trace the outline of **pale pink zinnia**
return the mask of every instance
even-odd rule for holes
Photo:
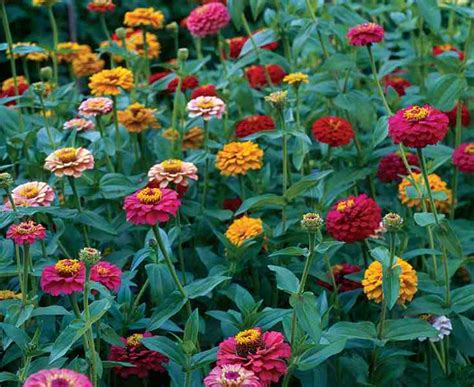
[[[75,292],[80,292],[83,290],[85,279],[85,270],[83,262],[75,259],[64,259],[59,261],[54,265],[46,266],[43,270],[40,281],[42,290],[46,293],[55,296],[62,294],[71,294]]]
[[[204,385],[207,387],[261,387],[262,385],[252,371],[248,371],[239,364],[230,365],[217,366],[211,370],[209,374],[204,380]]]
[[[12,190],[12,194],[13,200],[16,206],[32,207],[45,206],[50,206],[55,197],[54,191],[47,183],[41,182],[33,181],[18,186]],[[5,204],[6,208],[11,208],[11,204],[8,200]]]
[[[104,97],[94,97],[86,100],[82,102],[78,109],[80,114],[87,117],[92,117],[104,115],[110,113],[113,109],[113,103],[112,99]]]
[[[253,372],[264,386],[268,386],[272,383],[277,383],[281,377],[287,372],[287,361],[291,356],[291,346],[284,341],[284,337],[281,333],[274,331],[269,331],[262,334],[260,327],[239,332],[236,336],[227,339],[220,343],[217,355],[217,365],[222,366],[232,364],[238,364],[242,366],[246,369]]]
[[[23,384],[23,387],[92,387],[92,384],[87,376],[69,369],[63,369],[54,368],[50,369],[45,369],[30,375]]]
[[[164,222],[168,221],[171,215],[175,217],[181,203],[176,192],[170,189],[164,188],[160,189],[156,188],[144,188],[125,198],[124,204],[124,208],[126,212],[126,220],[135,224],[142,224],[155,225],[160,222]]]
[[[77,148],[69,147],[57,150],[48,156],[45,161],[44,168],[52,172],[58,177],[62,177],[63,175],[70,176],[77,178],[81,176],[83,171],[94,168],[94,158],[90,151],[84,148]]]
[[[156,182],[160,188],[165,188],[172,184],[178,186],[187,187],[189,184],[189,179],[196,180],[198,179],[197,168],[193,163],[183,161],[175,159],[170,159],[162,162],[151,167],[148,173],[149,181],[152,182]]]
[[[194,9],[186,19],[186,25],[192,35],[200,38],[211,35],[215,35],[230,22],[230,15],[225,5],[217,2],[211,2]]]
[[[116,292],[119,290],[121,282],[121,276],[122,272],[120,268],[115,265],[105,261],[100,261],[92,266],[90,274],[90,279],[101,284],[110,290]]]
[[[27,221],[17,224],[12,224],[9,228],[6,235],[8,239],[12,239],[18,245],[29,244],[29,245],[33,244],[36,240],[40,239],[40,240],[44,239],[46,235],[46,231],[43,225],[35,223],[34,221]]]
[[[375,23],[364,23],[355,26],[351,28],[347,34],[347,37],[351,46],[365,46],[370,44],[375,43],[381,42],[384,38],[384,31],[383,27]]]
[[[225,111],[226,105],[220,98],[212,96],[200,96],[188,102],[187,107],[188,112],[190,118],[201,117],[207,121],[214,117],[221,119]]]
[[[71,130],[75,129],[78,132],[91,130],[95,128],[95,124],[91,121],[84,118],[75,118],[70,120],[69,120],[64,123],[63,128],[67,130]]]

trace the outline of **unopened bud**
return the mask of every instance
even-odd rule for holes
[[[44,82],[37,82],[32,84],[33,91],[39,96],[44,96],[46,91],[46,87]]]
[[[13,185],[14,181],[10,173],[4,172],[5,173],[0,173],[0,188],[7,189],[11,187]]]
[[[45,81],[47,81],[51,79],[53,75],[52,68],[49,66],[45,67],[42,67],[40,70],[40,78]]]
[[[84,248],[79,251],[79,260],[84,262],[87,266],[91,266],[98,262],[101,258],[101,252],[96,249],[88,247]]]
[[[323,227],[324,222],[323,218],[317,213],[305,213],[302,218],[301,223],[302,227],[309,232],[316,232],[321,229],[322,225]]]
[[[385,229],[389,232],[394,232],[398,231],[402,228],[403,224],[404,221],[402,217],[396,213],[389,213],[383,217],[383,221],[382,222]]]
[[[189,55],[189,50],[186,48],[180,48],[177,53],[177,57],[179,61],[186,61],[188,59]]]
[[[120,40],[125,39],[127,34],[127,30],[125,28],[121,27],[115,30],[115,32],[117,36]]]
[[[170,32],[177,32],[179,27],[177,23],[175,22],[171,22],[165,26],[165,29]]]

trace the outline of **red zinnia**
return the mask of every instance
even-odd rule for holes
[[[195,88],[199,85],[199,81],[197,77],[193,75],[189,75],[191,76],[186,76],[183,80],[181,87],[181,91],[183,92],[188,89],[191,90]],[[149,84],[152,84],[157,81],[169,75],[171,71],[164,71],[158,72],[150,75],[149,80]],[[168,93],[173,93],[176,91],[178,84],[178,78],[176,77],[169,82],[166,88]]]
[[[90,274],[90,279],[103,285],[110,290],[116,292],[119,290],[121,282],[121,276],[122,272],[120,268],[108,262],[104,261],[100,261],[92,266]]]
[[[347,36],[349,40],[349,44],[353,46],[365,46],[370,44],[375,43],[381,42],[384,38],[384,31],[383,27],[375,23],[364,23],[353,27],[348,31]]]
[[[13,86],[3,91],[0,94],[0,99],[3,98],[15,97],[16,96],[15,92],[15,88]],[[18,86],[18,95],[20,96],[24,94],[28,89],[29,88],[28,84],[23,83],[19,83]],[[14,106],[16,105],[16,101],[11,101],[5,104],[7,106]]]
[[[346,263],[334,265],[331,269],[339,292],[345,292],[357,289],[362,287],[361,283],[359,282],[348,279],[345,278],[345,275],[360,272],[361,270],[360,266]],[[331,291],[334,291],[333,285],[327,282],[317,279],[317,284]],[[329,279],[329,272],[328,277]]]
[[[433,145],[442,140],[445,136],[449,128],[449,118],[443,113],[429,105],[420,106],[414,105],[398,111],[397,113],[389,118],[389,126],[388,128],[389,134],[395,144],[401,143],[408,147],[422,148],[428,145]]]
[[[381,218],[381,209],[375,201],[364,194],[355,197],[350,195],[347,199],[340,200],[336,203],[327,214],[326,221],[326,227],[327,231],[334,239],[348,243],[364,240],[370,236],[375,234],[376,230],[380,227]]]
[[[384,87],[386,92],[388,89],[388,87],[391,87],[395,90],[399,96],[403,96],[406,94],[405,89],[411,86],[411,83],[407,80],[401,77],[395,73],[387,75],[384,78]]]
[[[453,52],[457,54],[459,59],[462,61],[464,60],[464,53],[460,50],[450,44],[445,44],[443,45],[439,45],[435,46],[432,48],[432,52],[434,56],[438,56],[444,53],[445,52]]]
[[[258,132],[267,130],[271,130],[275,129],[275,124],[273,120],[270,116],[264,115],[252,115],[241,120],[236,123],[235,127],[236,137],[242,138]]]
[[[354,135],[352,126],[350,122],[342,118],[334,116],[326,116],[320,118],[313,123],[312,130],[313,137],[317,140],[328,145],[335,147],[346,145],[353,139]]]
[[[13,239],[17,245],[29,244],[29,245],[33,244],[36,240],[40,239],[40,240],[44,239],[46,235],[46,231],[43,225],[36,223],[32,221],[27,221],[19,224],[12,224],[9,228],[6,235],[8,239]]]
[[[46,266],[43,270],[41,277],[41,287],[45,293],[55,296],[62,294],[71,294],[75,292],[82,292],[84,287],[85,277],[85,269],[83,263],[75,259],[64,259],[59,261],[54,265]]]
[[[115,7],[115,5],[112,0],[93,0],[88,3],[87,7],[88,11],[101,13],[110,12],[114,11]]]
[[[397,183],[401,181],[403,176],[408,175],[408,172],[403,162],[402,158],[398,154],[394,152],[387,155],[383,157],[380,161],[377,173],[377,177],[384,183],[397,182]],[[414,166],[419,166],[418,158],[415,154],[407,153],[406,157],[409,165]]]
[[[467,127],[470,125],[471,117],[470,112],[465,104],[463,102],[461,109],[461,124],[463,127]],[[448,112],[444,112],[448,117],[449,121],[449,125],[452,129],[456,127],[457,117],[457,107],[456,105],[453,109]]]
[[[215,86],[211,84],[206,84],[198,87],[193,90],[190,97],[191,100],[196,98],[200,96],[213,96],[217,97],[218,95]]]
[[[234,198],[228,198],[224,199],[223,204],[223,209],[232,211],[233,212],[237,211],[240,207],[242,203],[242,200],[238,197]]]
[[[461,172],[466,173],[474,173],[474,142],[469,143],[464,143],[458,146],[454,151],[452,157],[453,163]]]
[[[153,337],[152,333],[146,332],[142,334],[133,334],[126,338],[123,337],[119,339],[126,345],[124,347],[116,346],[112,346],[108,356],[108,360],[120,362],[127,362],[133,364],[135,367],[129,367],[117,366],[113,368],[115,373],[116,373],[122,378],[127,378],[133,375],[143,379],[148,377],[150,372],[154,371],[163,373],[165,371],[163,364],[168,363],[169,359],[164,355],[158,352],[147,349],[141,342],[142,338]]]
[[[265,72],[265,68],[266,68],[270,79],[273,84],[277,85],[281,83],[286,74],[285,70],[280,66],[276,64],[270,64],[265,66],[261,65],[254,65],[249,67],[245,70],[245,74],[248,80],[251,87],[258,89],[268,86],[268,84]]]
[[[227,39],[226,42],[229,48],[228,51],[228,55],[230,59],[237,59],[239,56],[242,49],[244,45],[247,41],[249,37],[233,37],[235,38]],[[227,53],[224,49],[224,56],[225,58]]]

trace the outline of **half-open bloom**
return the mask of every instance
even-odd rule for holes
[[[90,279],[103,285],[110,290],[116,292],[120,289],[121,279],[122,272],[120,268],[115,265],[105,261],[100,261],[91,267]]]
[[[170,159],[162,162],[151,167],[148,173],[149,182],[157,182],[160,188],[165,188],[172,184],[185,187],[189,185],[189,180],[198,180],[197,167],[192,163],[174,159]]]
[[[46,230],[42,224],[38,224],[30,220],[16,224],[12,224],[9,228],[7,232],[7,238],[12,239],[18,245],[29,244],[29,245],[33,244],[37,240],[43,240],[46,235]]]

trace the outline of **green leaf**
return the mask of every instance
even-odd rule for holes
[[[217,286],[223,282],[231,278],[226,276],[213,276],[197,280],[189,284],[184,287],[186,293],[189,299],[194,299],[209,294]]]
[[[0,382],[9,382],[7,381],[15,382],[19,380],[17,375],[9,372],[0,372]]]
[[[414,215],[414,219],[416,224],[422,227],[427,227],[425,226],[436,224],[436,219],[434,214],[430,212],[423,212],[419,213],[415,213]],[[438,214],[437,217],[438,221],[441,221],[446,218],[444,214]]]
[[[136,185],[132,183],[132,181],[122,174],[114,173],[110,173],[105,175],[100,179],[99,186],[100,193],[102,194],[105,199],[121,199],[130,194],[136,191]]]
[[[294,293],[290,298],[290,304],[295,310],[298,325],[306,332],[315,343],[319,343],[321,332],[321,319],[316,298],[314,294],[310,292],[306,292],[300,295]]]
[[[188,341],[193,343],[194,344],[198,343],[199,325],[199,313],[198,309],[195,309],[191,315],[189,317],[186,323],[183,336],[183,340],[184,342]]]
[[[410,304],[406,312],[406,315],[416,315],[423,314],[427,313],[437,315],[444,315],[449,313],[449,309],[448,309],[443,305],[445,304],[444,299],[437,295],[428,295],[421,297],[416,297]]]
[[[441,13],[436,0],[417,0],[415,3],[418,9],[420,14],[424,19],[434,33],[438,33],[440,29],[441,25]]]
[[[6,349],[13,341],[23,352],[27,346],[30,341],[30,339],[26,333],[22,329],[18,328],[13,325],[5,323],[0,323],[0,328],[4,331],[5,335],[3,338],[4,343],[3,344],[3,348]]]
[[[463,258],[463,250],[460,242],[456,234],[452,229],[448,223],[444,222],[432,228],[438,241],[447,249],[447,251],[451,254],[456,258],[461,259]]]
[[[84,335],[87,330],[84,322],[76,320],[67,326],[59,335],[55,341],[52,347],[50,357],[50,364],[67,353],[77,340],[78,340]]]
[[[438,336],[438,331],[427,322],[416,318],[404,318],[406,319],[392,320],[386,320],[384,327],[384,338],[391,341],[400,341],[413,340],[422,337],[427,337],[429,338]]]
[[[312,351],[308,352],[301,357],[298,368],[300,371],[304,371],[308,370],[313,369],[324,362],[329,358],[343,351],[345,347],[347,339],[345,338],[339,338],[334,341],[328,345],[324,346],[320,348],[316,351]]]
[[[397,301],[399,295],[400,287],[400,281],[401,267],[397,265],[392,268],[383,268],[383,274],[382,285],[384,298],[387,304],[387,308],[390,310],[393,308]]]
[[[160,304],[155,313],[151,317],[147,329],[149,331],[153,331],[161,327],[164,322],[165,322],[181,310],[181,308],[185,305],[186,301],[179,292],[174,292],[161,304]]]
[[[266,5],[266,1],[268,0],[250,0],[250,5],[252,13],[252,16],[254,20],[258,20],[257,19],[260,14],[264,9]]]
[[[454,74],[447,74],[439,77],[432,85],[428,92],[430,103],[438,109],[442,111],[449,111],[453,109],[462,92],[466,85],[464,79]]]
[[[375,259],[381,263],[384,268],[388,268],[390,265],[390,253],[388,249],[382,246],[380,246],[371,250],[370,253]]]
[[[275,272],[276,276],[277,285],[278,289],[285,291],[291,294],[297,292],[299,285],[299,281],[297,277],[289,270],[285,268],[280,266],[268,265],[268,267],[271,271]]]
[[[93,211],[85,210],[79,214],[75,219],[79,222],[88,225],[96,229],[103,231],[112,235],[117,235],[116,229],[107,221],[99,215]]]
[[[199,368],[205,365],[213,362],[216,360],[216,356],[218,351],[218,347],[215,347],[210,349],[196,354],[192,356],[192,362],[193,368]]]
[[[251,209],[255,210],[256,209],[264,207],[267,207],[266,209],[270,209],[268,207],[281,208],[286,204],[285,199],[281,196],[273,194],[266,194],[247,199],[242,203],[240,207],[235,214],[238,215],[243,213]]]
[[[277,41],[278,39],[275,33],[272,29],[265,29],[258,32],[253,35],[253,39],[257,47],[261,47],[271,43]],[[250,38],[245,43],[239,55],[239,58],[244,56],[254,50],[254,46]]]
[[[451,304],[453,311],[457,313],[461,313],[465,312],[474,308],[474,283],[454,290],[451,293]]]
[[[285,196],[289,202],[294,199],[310,189],[316,185],[319,181],[333,172],[332,170],[327,170],[325,171],[319,172],[313,175],[306,176],[294,184],[289,187],[285,195]]]
[[[340,322],[336,323],[329,328],[327,332],[330,336],[341,337],[348,339],[377,340],[377,336],[375,326],[372,322],[366,321],[364,322],[359,322],[355,323],[351,322]]]
[[[305,256],[307,253],[307,249],[305,249],[298,247],[287,247],[274,252],[269,255],[269,257],[286,256],[295,256],[293,257],[301,256]]]
[[[247,0],[228,0],[227,5],[227,7],[231,16],[232,21],[236,29],[238,30],[241,28],[242,22],[242,16],[244,13],[245,8],[247,4]]]
[[[31,317],[46,316],[68,315],[71,315],[71,312],[67,310],[63,307],[58,305],[50,305],[52,306],[43,307],[39,307],[34,310],[31,315]]]
[[[141,342],[144,346],[151,350],[159,352],[165,355],[178,364],[184,366],[186,362],[186,357],[181,351],[178,345],[174,342],[168,338],[163,336],[156,336],[152,337],[142,338]]]
[[[376,125],[372,134],[372,148],[375,148],[387,138],[388,134],[388,117],[386,116],[382,116],[384,117],[380,117]]]

